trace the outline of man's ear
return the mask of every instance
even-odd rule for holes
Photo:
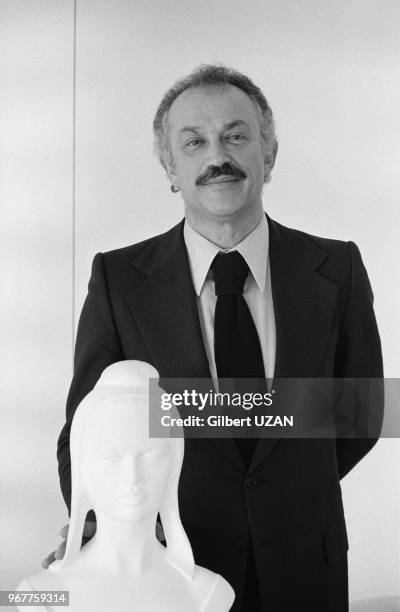
[[[166,171],[168,178],[172,185],[176,186],[174,187],[179,187],[179,183],[175,168],[174,161],[170,158],[166,163]]]
[[[178,178],[176,174],[175,169],[173,165],[168,164],[166,169],[167,173],[167,175],[171,183],[177,186],[178,186]]]
[[[273,168],[274,167],[278,151],[278,143],[279,142],[275,141],[272,149],[265,153],[264,155],[264,159],[265,175],[269,175]]]

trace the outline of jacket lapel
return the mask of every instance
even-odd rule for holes
[[[318,368],[324,356],[337,300],[338,286],[317,273],[317,269],[327,257],[327,253],[310,240],[270,219],[267,214],[269,229],[269,254],[270,260],[272,293],[276,326],[276,356],[274,386],[283,378],[311,378],[318,376]],[[260,438],[255,450],[250,468],[254,469],[276,445],[280,438]]]
[[[143,279],[127,296],[130,308],[153,358],[154,365],[158,370],[162,378],[209,378],[210,374],[208,362],[203,344],[195,297],[183,235],[183,221],[161,237],[156,244],[143,249],[131,264],[143,273]]]
[[[328,254],[314,243],[269,219],[270,235],[270,257],[272,292],[276,324],[277,344],[275,378],[297,378],[317,376],[319,366],[325,351],[337,300],[338,287],[318,273],[318,269]]]

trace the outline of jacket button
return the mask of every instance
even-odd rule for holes
[[[239,538],[234,541],[234,547],[236,551],[240,551],[245,549],[247,545],[246,544],[246,540],[243,538]]]
[[[256,486],[257,482],[254,478],[250,477],[246,480],[246,486],[249,488],[254,488],[252,487]]]

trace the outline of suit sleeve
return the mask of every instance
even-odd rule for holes
[[[360,381],[358,400],[363,410],[374,413],[362,415],[366,423],[370,417],[375,424],[373,432],[366,437],[347,438],[343,437],[336,439],[337,457],[339,474],[340,478],[344,477],[368,452],[376,443],[378,439],[383,417],[383,365],[380,339],[373,307],[373,295],[369,279],[358,248],[353,242],[349,242],[348,246],[350,253],[350,281],[347,302],[341,326],[336,359],[336,366],[335,377],[340,378],[369,379]],[[370,393],[373,387],[374,393]]]
[[[81,314],[78,326],[74,360],[74,374],[66,404],[66,422],[59,436],[57,453],[59,476],[63,496],[70,514],[71,502],[71,474],[69,441],[70,429],[73,416],[77,407],[83,398],[92,390],[104,369],[110,364],[125,359],[117,331],[112,311],[104,263],[103,255],[99,252],[93,260],[91,276],[88,288],[88,293]],[[94,515],[89,517],[94,521]]]

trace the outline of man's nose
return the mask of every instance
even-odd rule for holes
[[[231,157],[224,142],[218,138],[210,139],[207,150],[207,165],[222,166],[226,162],[231,162]]]

